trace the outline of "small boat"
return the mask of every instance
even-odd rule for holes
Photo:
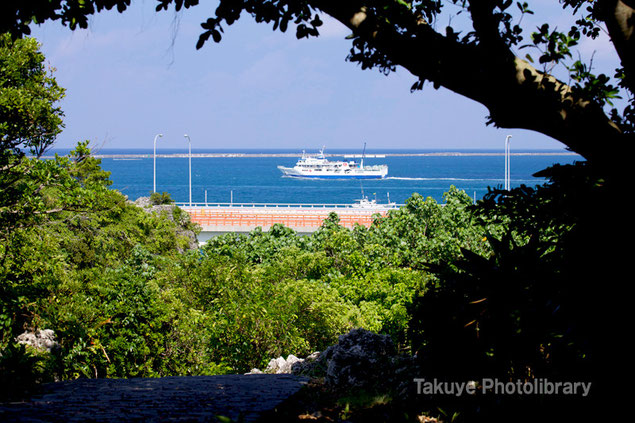
[[[355,200],[356,202],[350,206],[353,208],[362,209],[376,209],[381,210],[392,209],[396,209],[397,207],[396,203],[392,202],[392,203],[383,204],[379,203],[375,200],[369,200],[366,196],[361,199]]]
[[[361,190],[362,194],[362,198],[355,200],[355,203],[351,205],[352,208],[361,209],[372,209],[383,210],[398,209],[396,202],[390,202],[389,193],[388,196],[388,203],[385,204],[379,203],[378,204],[376,199],[369,200],[367,196],[364,195],[364,191],[362,186]]]
[[[329,161],[324,155],[324,146],[320,151],[318,155],[308,155],[303,151],[302,157],[298,161],[294,167],[290,167],[278,166],[283,175],[288,177],[318,179],[381,179],[385,178],[388,172],[388,165],[380,165],[364,166],[364,155],[359,163],[352,161]]]

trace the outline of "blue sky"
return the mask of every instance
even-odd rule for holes
[[[410,88],[416,79],[402,68],[387,76],[345,61],[350,45],[347,28],[325,16],[320,38],[297,41],[293,30],[281,33],[244,15],[237,24],[227,27],[221,44],[210,41],[199,51],[194,48],[201,30],[200,25],[214,10],[207,3],[179,13],[154,11],[155,1],[137,1],[124,15],[112,11],[93,16],[88,30],[71,31],[56,21],[32,27],[32,35],[38,39],[59,83],[68,90],[63,105],[66,126],[55,147],[72,147],[77,141],[87,139],[97,148],[152,148],[155,134],[162,133],[158,148],[187,148],[186,132],[191,137],[193,149],[230,148],[281,148],[314,151],[321,147],[360,150],[365,141],[369,149],[414,149],[503,148],[505,135],[512,134],[512,149],[560,149],[563,145],[548,137],[530,131],[497,129],[485,125],[487,110],[479,104],[443,89],[435,90],[427,84],[422,92],[411,93]],[[609,44],[605,39],[580,46],[581,53],[588,56],[594,52],[595,67],[611,64],[614,59]],[[565,22],[567,17],[553,0],[537,0],[535,21]]]

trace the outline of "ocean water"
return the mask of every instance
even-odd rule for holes
[[[238,203],[279,203],[350,204],[363,194],[384,204],[389,199],[401,204],[415,192],[442,202],[444,194],[452,185],[464,191],[472,198],[480,199],[490,187],[501,187],[504,183],[504,157],[502,151],[474,150],[454,151],[460,153],[477,153],[486,155],[453,155],[391,156],[383,158],[365,158],[365,164],[388,164],[388,178],[381,180],[308,180],[283,177],[277,166],[294,166],[301,152],[293,150],[193,150],[192,153],[239,153],[256,154],[297,153],[298,157],[234,157],[192,158],[192,202],[197,203],[209,202]],[[150,195],[153,185],[153,166],[152,149],[146,150],[102,150],[97,154],[148,154],[149,158],[131,159],[102,158],[102,168],[111,172],[112,186],[132,199]],[[534,152],[530,155],[517,155],[522,152],[512,152],[510,168],[512,187],[523,185],[533,186],[543,184],[546,180],[532,176],[536,172],[556,163],[566,164],[583,159],[576,155],[562,155],[562,151]],[[189,202],[188,157],[157,157],[156,183],[158,192],[168,192],[176,202]],[[409,153],[436,153],[430,150],[422,151],[368,150],[366,154]],[[156,154],[187,154],[187,151],[163,149]],[[359,152],[330,150],[331,154],[344,153],[359,154]],[[56,151],[62,155],[67,151]],[[332,161],[342,157],[332,157]]]

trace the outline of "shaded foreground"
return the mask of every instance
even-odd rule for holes
[[[285,399],[297,392],[306,383],[307,379],[291,375],[224,375],[212,376],[115,379],[82,379],[44,385],[41,393],[25,401],[0,404],[0,420],[4,422],[26,421],[31,422],[86,422],[178,421],[201,422],[228,420],[249,422],[257,420],[264,411],[273,409]]]

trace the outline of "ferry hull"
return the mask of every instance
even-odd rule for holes
[[[278,168],[283,174],[283,176],[304,179],[382,179],[386,177],[387,173],[387,169],[382,171],[369,171],[357,170],[349,172],[339,172],[335,173],[331,172],[301,172],[294,168],[287,168],[279,165]]]
[[[284,174],[283,176],[294,178],[303,179],[382,179],[386,176],[378,175],[300,175]]]

